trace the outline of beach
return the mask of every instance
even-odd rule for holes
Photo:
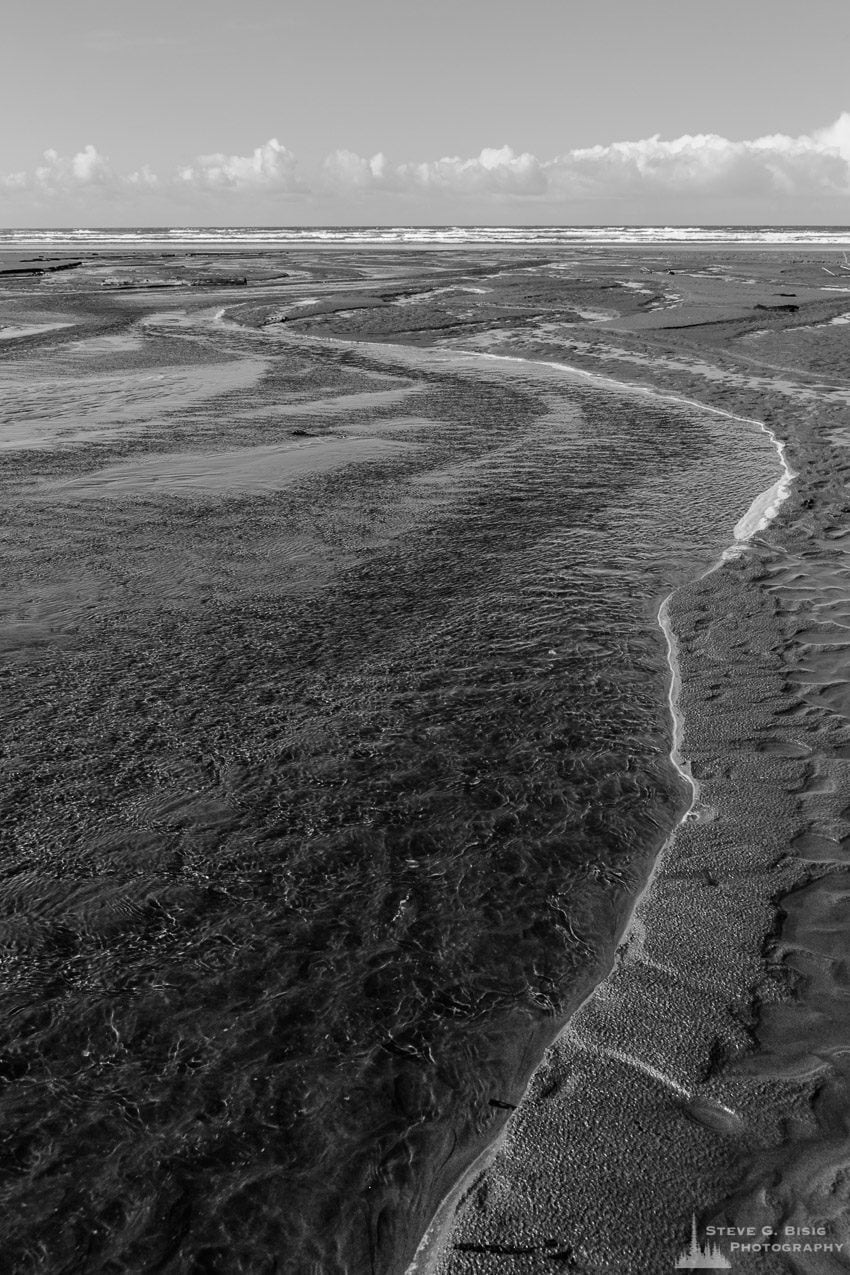
[[[86,1261],[94,1268],[386,1275],[616,1270],[628,1275],[670,1271],[697,1224],[743,1272],[836,1272],[848,1267],[846,861],[850,749],[846,676],[850,274],[830,243],[548,242],[541,233],[518,242],[235,242],[50,244],[0,255],[0,368],[7,589],[0,624],[9,725],[4,775],[7,848],[0,882],[4,967],[1,1112],[9,1135],[2,1240],[22,1270]]]

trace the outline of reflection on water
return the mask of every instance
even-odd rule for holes
[[[211,493],[191,504],[154,491],[145,503],[58,500],[52,510],[13,500],[14,536],[39,571],[12,589],[6,631],[26,622],[8,674],[15,719],[7,766],[16,849],[6,853],[1,890],[5,972],[2,1116],[7,1140],[7,1201],[22,1263],[90,1261],[99,1269],[328,1273],[388,1271],[476,1140],[494,1132],[581,982],[610,947],[619,916],[683,799],[669,765],[664,646],[654,620],[659,595],[718,555],[753,496],[776,478],[776,455],[766,436],[694,409],[566,381],[551,368],[397,351],[390,356],[277,345],[223,329],[204,368],[91,371],[79,379],[25,381],[15,420],[45,438],[55,417],[155,421],[165,393],[174,430],[215,443],[290,437],[293,404],[304,400],[306,427],[320,435],[339,428],[339,396],[352,394],[351,423],[390,438],[394,417],[425,416],[438,425],[411,433],[391,457],[311,476],[283,492]],[[382,382],[411,387],[411,401],[379,395]],[[117,342],[107,348],[110,360],[135,353]],[[333,400],[326,419],[307,400]]]

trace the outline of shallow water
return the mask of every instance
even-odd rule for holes
[[[758,429],[701,410],[578,380],[552,367],[397,346],[345,348],[211,323],[181,311],[179,325],[154,315],[63,351],[62,340],[3,365],[4,384],[21,395],[10,424],[18,449],[5,548],[11,571],[2,628],[12,726],[6,766],[9,846],[0,881],[5,970],[2,1115],[10,1146],[6,1196],[22,1270],[87,1256],[105,1270],[388,1272],[471,1146],[494,1132],[582,983],[606,956],[627,901],[684,800],[669,761],[665,645],[655,618],[660,597],[719,556],[755,495],[777,479],[776,450]],[[214,482],[179,497],[154,475],[191,444],[218,457],[284,445],[300,422],[325,447],[339,429],[343,395],[356,436],[404,440],[391,454],[245,491],[217,459]],[[120,464],[148,466],[144,498],[91,500],[85,486]]]

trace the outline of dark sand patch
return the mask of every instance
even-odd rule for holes
[[[0,276],[35,276],[72,270],[80,266],[83,261],[79,258],[70,258],[35,256],[30,254],[18,255],[13,253],[3,252],[0,256]]]

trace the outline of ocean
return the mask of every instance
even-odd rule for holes
[[[660,244],[737,246],[797,246],[850,247],[850,226],[747,226],[725,225],[689,226],[469,226],[280,226],[60,228],[0,228],[0,249],[73,247],[91,250],[110,247],[168,248],[201,245],[219,249],[231,247],[360,246],[467,246],[568,247],[572,245],[645,245]]]

